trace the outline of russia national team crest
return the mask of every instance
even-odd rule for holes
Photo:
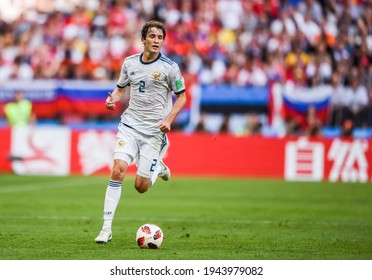
[[[158,71],[156,70],[152,72],[151,76],[153,80],[159,80],[161,75],[162,74]]]
[[[118,148],[120,148],[120,149],[124,148],[125,143],[123,139],[120,139],[117,143]]]

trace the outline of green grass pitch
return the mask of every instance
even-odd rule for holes
[[[123,186],[121,201],[116,212],[113,228],[113,242],[106,245],[95,244],[94,239],[101,228],[104,195],[108,181],[107,177],[95,176],[88,177],[80,176],[58,177],[1,175],[0,182],[0,260],[63,260],[91,260],[95,259],[108,260],[246,260],[372,260],[372,184],[288,182],[277,180],[185,178],[176,177],[166,183],[160,179],[150,191],[144,194],[137,193],[133,186],[133,178],[126,179]],[[165,237],[162,248],[158,250],[138,249],[135,240],[135,232],[143,223],[154,223],[162,227]]]

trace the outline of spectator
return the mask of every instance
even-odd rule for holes
[[[316,47],[316,51],[312,56],[310,62],[307,64],[306,69],[306,75],[308,80],[311,80],[314,76],[318,75],[318,81],[320,85],[329,84],[330,80],[331,80],[332,70],[331,60],[330,56],[326,53],[326,46],[324,42],[324,41],[318,43]]]
[[[368,97],[369,101],[367,111],[368,116],[366,117],[368,118],[367,121],[368,127],[372,127],[372,62],[368,67],[368,71],[365,73],[364,78],[363,84],[365,84],[368,92]]]
[[[309,106],[307,113],[306,125],[305,134],[311,137],[316,137],[320,135],[320,130],[322,126],[322,122],[321,121],[317,116],[316,112],[316,108],[313,106]]]
[[[305,1],[300,1],[297,8],[300,13],[303,14],[309,14],[310,18],[316,22],[319,23],[321,22],[323,17],[323,13],[321,4],[317,1],[313,0],[303,0]]]
[[[350,75],[350,87],[346,88],[351,97],[351,102],[349,106],[349,109],[351,113],[351,118],[354,123],[356,127],[363,127],[367,126],[367,116],[368,96],[366,88],[362,83],[361,85],[361,79],[360,75],[356,72],[355,72]]]
[[[23,98],[23,93],[17,90],[14,94],[14,101],[10,102],[4,106],[4,111],[8,124],[13,127],[20,126],[26,126],[35,122],[36,118],[34,114],[32,112],[32,103],[29,101]]]
[[[327,121],[328,126],[338,127],[342,126],[347,116],[347,103],[349,99],[347,96],[348,92],[346,92],[345,88],[342,84],[340,75],[337,71],[332,74],[331,84],[332,88],[332,94],[330,103],[329,114]]]

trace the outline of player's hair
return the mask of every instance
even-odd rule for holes
[[[141,38],[144,39],[145,39],[150,28],[154,27],[162,30],[163,34],[163,39],[165,39],[166,35],[165,25],[161,22],[155,20],[151,20],[151,21],[146,22],[142,28],[141,33]]]

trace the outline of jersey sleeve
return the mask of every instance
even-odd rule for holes
[[[117,83],[117,87],[122,88],[123,88],[129,85],[130,84],[129,77],[127,71],[126,61],[125,59],[122,65],[119,79]]]
[[[177,64],[175,63],[174,63],[170,71],[169,80],[171,90],[176,94],[180,94],[184,92],[185,92],[184,78],[183,78],[180,70]]]

